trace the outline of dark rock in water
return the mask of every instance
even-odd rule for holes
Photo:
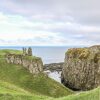
[[[74,90],[88,90],[98,87],[100,84],[100,45],[96,46],[94,46],[87,48],[74,48],[70,49],[66,52],[65,57],[64,66],[62,70],[61,80],[64,85]]]
[[[44,66],[44,70],[57,71],[62,71],[63,65],[64,63],[62,61],[61,63],[57,63],[45,64]]]

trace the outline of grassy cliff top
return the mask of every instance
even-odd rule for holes
[[[89,49],[87,48],[75,48],[71,49],[67,49],[69,50],[65,53],[68,55],[72,56],[73,58],[86,59],[87,59],[90,53]]]
[[[4,49],[0,50],[0,57],[4,57],[4,56],[9,54],[10,55],[17,56],[15,57],[22,56],[22,52],[23,53],[21,50],[17,50],[7,49]],[[24,59],[31,60],[41,60],[41,58],[40,57],[32,56],[27,56],[27,55],[23,57]]]
[[[23,58],[27,60],[31,60],[33,61],[36,60],[34,61],[41,60],[41,58],[40,57],[32,56],[24,56]]]
[[[2,57],[8,54],[22,54],[22,51],[18,50],[6,49],[1,49],[0,52],[0,57]]]
[[[94,46],[86,48],[74,48],[68,49],[68,51],[66,53],[67,56],[71,58],[72,58],[76,59],[74,58],[79,59],[83,60],[81,59],[91,60],[92,59],[98,61],[96,60],[100,60],[100,46],[98,45],[99,46]]]

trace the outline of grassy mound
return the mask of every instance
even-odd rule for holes
[[[90,91],[78,93],[65,97],[54,99],[47,99],[50,100],[100,100],[100,87],[99,87],[95,89]]]
[[[66,88],[62,85],[57,82],[56,82],[52,79],[51,79],[42,73],[41,73],[37,76],[32,76],[34,75],[30,74],[28,70],[23,67],[19,65],[11,64],[6,63],[5,59],[2,59],[1,57],[0,62],[0,80],[2,80],[8,82],[24,89],[25,90],[30,92],[31,93],[35,93],[40,95],[40,94],[53,97],[57,97],[66,96],[73,93],[72,91]],[[6,52],[16,52],[16,51],[12,50],[11,51],[9,50],[5,50],[3,51],[4,50],[0,51],[0,53],[2,56],[3,57]],[[18,52],[16,53],[20,53],[20,50],[19,52],[17,51]]]

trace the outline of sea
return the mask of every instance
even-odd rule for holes
[[[32,47],[33,55],[34,56],[41,57],[43,62],[43,64],[56,63],[63,62],[64,61],[65,53],[68,49],[69,48],[71,47],[56,47],[58,46],[54,47],[49,46],[51,47],[47,46],[43,47],[45,46],[41,47],[43,46],[30,46]],[[26,46],[20,46],[22,47],[18,46],[0,46],[0,49],[11,49],[22,50],[23,47],[29,48]]]
[[[75,48],[71,46],[59,46],[61,47],[57,46],[53,47],[55,46],[31,46],[33,52],[33,56],[41,57],[43,62],[43,64],[55,63],[64,62],[65,54],[66,51],[70,48]],[[49,77],[61,83],[61,72],[53,71],[55,72],[49,72],[48,75]],[[27,47],[29,46],[0,46],[0,49],[11,49],[18,50],[22,50],[23,47],[29,48]],[[74,46],[77,47],[79,46]]]

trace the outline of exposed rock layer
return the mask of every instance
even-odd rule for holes
[[[70,49],[66,52],[65,57],[64,66],[62,70],[62,75],[61,80],[62,78],[62,83],[66,86],[75,90],[89,90],[99,86],[100,84],[100,46],[91,46],[93,47],[85,48],[76,48]]]
[[[45,64],[44,66],[44,70],[57,71],[62,71],[63,65],[65,63],[62,62],[60,63],[55,63]]]
[[[8,54],[6,57],[7,64],[8,63],[17,64],[21,65],[26,68],[31,72],[29,73],[36,74],[37,74],[43,71],[43,64],[41,58],[34,57],[30,56],[19,55],[13,54]]]

